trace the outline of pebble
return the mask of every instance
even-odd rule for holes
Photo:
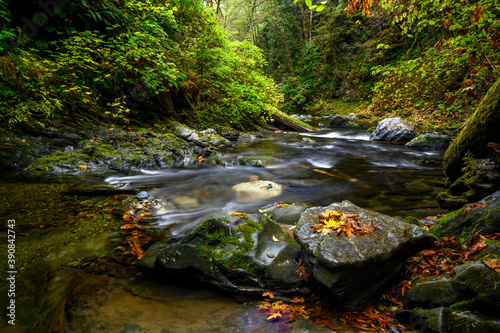
[[[142,191],[138,193],[135,197],[135,198],[140,199],[146,199],[148,197],[148,193],[146,191]]]

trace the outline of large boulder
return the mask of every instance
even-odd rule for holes
[[[445,172],[451,183],[455,182],[462,174],[462,169],[464,166],[464,158],[467,156],[478,159],[488,158],[496,154],[495,144],[500,142],[500,105],[500,79],[490,88],[478,107],[458,136],[451,144],[444,155],[444,166]]]
[[[432,229],[433,233],[443,236],[451,236],[458,235],[464,242],[477,232],[483,235],[488,235],[496,232],[500,232],[500,191],[498,191],[471,205],[452,212],[440,218]]]
[[[415,127],[408,122],[400,118],[387,118],[380,121],[374,133],[370,136],[370,140],[379,141],[402,142],[406,142],[412,140],[416,136]]]
[[[296,226],[295,233],[297,240],[304,250],[306,259],[310,266],[315,279],[328,288],[340,304],[349,309],[358,309],[378,297],[382,292],[398,275],[406,259],[415,253],[427,247],[432,246],[434,239],[426,230],[404,222],[400,219],[384,215],[361,208],[348,201],[340,203],[334,203],[326,207],[313,207],[304,212]],[[357,214],[357,218],[366,224],[379,225],[374,231],[364,235],[357,235],[353,234],[350,238],[341,233],[333,232],[326,234],[316,232],[310,227],[319,223],[319,215],[328,209],[347,214]]]
[[[267,290],[272,290],[276,289],[280,292],[289,292],[296,291],[300,283],[297,271],[297,265],[300,254],[300,247],[292,237],[284,232],[280,226],[273,222],[257,215],[235,216],[231,215],[208,219],[178,242],[167,248],[159,250],[156,258],[155,269],[172,276],[178,276],[195,279],[211,283],[221,288],[238,293],[261,293]]]

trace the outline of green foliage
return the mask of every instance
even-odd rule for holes
[[[500,71],[500,10],[494,2],[486,0],[479,0],[474,2],[445,0],[435,1],[418,1],[408,0],[402,7],[398,1],[386,0],[381,2],[385,9],[391,13],[393,24],[400,27],[403,39],[407,41],[407,48],[403,54],[395,58],[399,61],[375,68],[374,73],[379,79],[374,91],[373,110],[381,112],[396,111],[403,114],[422,113],[449,118],[463,118],[498,78]],[[380,44],[379,49],[386,54],[397,46],[389,41],[385,44]]]
[[[20,44],[19,55],[11,51],[0,58],[2,79],[0,94],[4,97],[12,97],[6,105],[0,107],[1,117],[9,123],[35,123],[47,119],[77,113],[97,120],[104,118],[123,118],[128,124],[129,118],[169,118],[205,124],[220,123],[243,129],[262,124],[276,107],[281,98],[272,80],[260,73],[265,62],[259,49],[247,42],[230,42],[211,10],[197,0],[162,1],[158,0],[100,1],[83,0],[58,8],[58,13],[48,25],[46,30],[27,43]]]

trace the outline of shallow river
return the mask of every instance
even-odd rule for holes
[[[115,197],[81,197],[64,195],[64,191],[74,182],[96,180],[96,176],[88,178],[78,175],[45,181],[27,180],[13,174],[4,176],[0,182],[0,214],[6,218],[16,220],[17,289],[16,298],[17,323],[15,327],[6,323],[5,301],[8,287],[5,281],[7,244],[5,232],[1,233],[1,307],[0,331],[5,332],[175,332],[331,332],[303,319],[293,325],[267,322],[265,314],[258,314],[253,299],[241,299],[237,302],[233,296],[205,286],[185,284],[178,281],[157,281],[142,274],[124,272],[103,272],[110,276],[85,273],[86,262],[94,255],[102,257],[124,246],[124,241],[119,232],[122,221],[109,213],[120,204]],[[157,211],[157,226],[174,234],[182,234],[208,217],[234,211],[250,213],[271,202],[305,202],[314,205],[327,205],[336,201],[349,200],[362,207],[390,215],[424,217],[441,213],[434,196],[442,190],[444,179],[441,166],[442,152],[426,152],[395,144],[371,142],[365,128],[353,129],[330,129],[313,133],[266,133],[259,139],[239,144],[233,149],[220,155],[227,167],[194,167],[98,176],[97,180],[143,190],[165,202],[165,207]],[[273,181],[282,185],[282,194],[266,199],[242,199],[231,192],[231,186],[256,179]],[[262,161],[263,167],[232,165],[238,155]],[[338,331],[358,331],[346,325]]]
[[[315,133],[280,133],[266,134],[263,138],[241,145],[220,157],[227,164],[225,168],[197,168],[144,171],[139,175],[107,177],[106,182],[138,188],[155,188],[147,192],[167,202],[180,202],[177,206],[173,205],[157,213],[160,218],[159,226],[173,225],[172,231],[179,234],[198,224],[208,217],[221,214],[228,214],[233,211],[250,213],[268,203],[284,201],[309,203],[313,205],[327,205],[336,201],[349,200],[360,206],[393,216],[414,216],[420,218],[436,214],[439,210],[435,197],[443,187],[443,175],[441,166],[442,152],[433,151],[429,152],[407,148],[403,145],[374,142],[369,141],[370,133],[362,128],[327,130]],[[276,197],[260,200],[241,199],[231,192],[231,186],[256,179],[273,181],[282,185],[282,194]],[[262,161],[265,168],[231,164],[239,155]],[[183,201],[190,200],[185,206]]]

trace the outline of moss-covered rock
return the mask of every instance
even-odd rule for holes
[[[407,323],[417,328],[420,332],[431,333],[436,333],[455,332],[450,329],[452,328],[449,308],[442,307],[432,309],[396,310],[393,315],[396,319],[402,322]]]
[[[190,143],[170,133],[156,133],[142,129],[134,132],[127,132],[115,129],[99,129],[92,133],[92,138],[81,142],[82,149],[73,149],[67,152],[58,151],[48,156],[37,159],[26,169],[30,173],[42,173],[47,172],[51,173],[97,171],[109,169],[123,171],[146,169],[160,169],[169,167],[179,164],[190,164],[199,163],[197,158],[200,147]],[[220,157],[218,161],[214,160],[212,164],[221,164]]]
[[[458,235],[461,240],[466,241],[474,234],[478,232],[483,235],[491,234],[496,232],[500,232],[500,190],[483,199],[470,208],[464,207],[458,210],[452,212],[440,218],[437,222],[431,229],[432,233],[441,237]]]
[[[431,276],[420,278],[412,282],[411,288],[406,293],[403,298],[403,303],[405,307],[412,308],[417,307],[432,308],[448,306],[459,301],[465,297],[459,290],[454,288],[452,284],[452,278],[447,275],[443,275],[439,276]]]
[[[186,277],[208,282],[227,290],[243,293],[260,293],[269,289],[279,289],[279,293],[296,291],[300,283],[297,273],[297,261],[300,255],[300,247],[291,236],[283,232],[280,226],[269,220],[264,219],[257,215],[246,216],[224,216],[208,219],[177,243],[158,252],[155,268],[168,275]]]
[[[359,126],[356,115],[352,113],[347,116],[339,115],[337,115],[333,116],[329,126],[332,127],[357,127]]]
[[[500,106],[500,79],[491,87],[466,125],[448,148],[444,156],[444,166],[445,172],[451,183],[454,183],[463,174],[461,170],[464,166],[464,159],[467,155],[477,159],[481,159],[490,157],[496,153],[494,149],[487,145],[491,142],[497,143],[500,142]]]
[[[500,313],[500,273],[493,270],[481,262],[475,262],[469,264],[461,265],[453,268],[452,273],[454,288],[457,290],[462,290],[464,293],[468,291],[473,295],[470,305],[474,308],[480,310],[485,313],[496,314]]]
[[[450,143],[450,138],[446,135],[442,135],[431,133],[425,133],[421,134],[406,144],[406,147],[412,148],[416,148],[428,150],[446,150]]]

